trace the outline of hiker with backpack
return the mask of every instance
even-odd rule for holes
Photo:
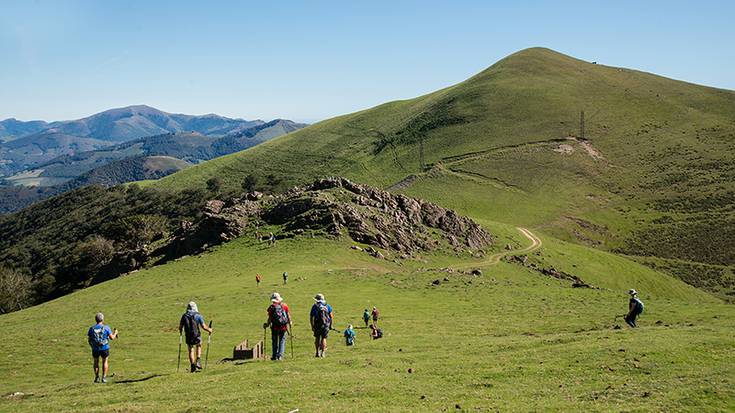
[[[345,338],[345,344],[348,346],[353,346],[355,341],[356,335],[352,325],[350,324],[343,334]]]
[[[283,272],[282,276],[283,280],[283,284],[286,285],[288,280],[288,274],[287,272]]]
[[[95,316],[96,324],[89,328],[87,335],[90,346],[92,350],[93,361],[93,365],[95,376],[94,383],[107,383],[107,376],[109,368],[109,340],[113,340],[117,338],[118,334],[118,329],[111,330],[110,326],[104,324],[104,317],[103,313],[99,312]],[[100,374],[99,359],[102,358],[102,376],[100,379]]]
[[[327,346],[327,338],[333,322],[333,311],[331,306],[326,302],[323,294],[319,293],[314,297],[315,303],[312,307],[310,313],[310,320],[311,326],[315,340],[315,357],[325,357],[325,353]]]
[[[363,319],[365,326],[365,328],[368,328],[370,319],[371,317],[369,310],[366,308],[365,307],[363,315]]]
[[[372,313],[371,314],[373,322],[373,324],[377,327],[378,324],[379,312],[375,305],[374,307],[373,305]]]
[[[629,312],[625,315],[625,320],[628,325],[633,328],[637,328],[636,321],[637,317],[642,313],[644,309],[644,305],[642,301],[637,297],[637,291],[634,289],[632,289],[628,292],[630,296],[629,305]]]
[[[383,337],[383,333],[381,329],[378,328],[373,324],[370,325],[371,333],[371,337],[374,341]]]
[[[291,326],[291,320],[288,306],[283,301],[279,293],[275,292],[271,295],[271,304],[267,310],[268,317],[266,322],[262,325],[264,329],[270,326],[272,339],[272,355],[271,360],[282,360],[285,352],[286,342],[286,334]]]
[[[180,320],[179,330],[180,334],[185,333],[185,340],[188,347],[188,351],[190,363],[190,371],[193,373],[202,368],[201,361],[202,346],[201,329],[205,329],[211,336],[213,329],[207,326],[203,317],[198,311],[196,303],[192,301],[187,304],[187,310],[182,316]]]
[[[262,278],[261,274],[257,273],[255,278],[256,280],[256,284],[259,288],[260,283],[262,279]]]

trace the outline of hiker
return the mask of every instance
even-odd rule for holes
[[[365,328],[368,328],[370,319],[371,317],[369,310],[366,308],[365,307],[363,315],[363,319],[365,324]]]
[[[271,246],[275,245],[276,239],[273,233],[271,232],[270,231],[268,238],[268,242],[270,247]]]
[[[373,324],[370,325],[371,332],[371,336],[374,341],[383,337],[383,333],[381,329],[378,328]]]
[[[632,289],[628,292],[631,297],[629,301],[629,311],[625,317],[625,321],[630,327],[635,328],[637,327],[636,322],[637,317],[642,313],[644,309],[644,305],[642,301],[637,297],[637,291],[634,289]]]
[[[283,280],[283,284],[286,285],[287,283],[288,278],[288,274],[287,272],[283,272],[282,276]]]
[[[259,288],[260,283],[262,279],[262,278],[261,274],[257,273],[255,278],[256,280],[256,284]]]
[[[323,294],[319,293],[314,297],[315,303],[312,307],[310,313],[310,320],[311,326],[315,339],[315,357],[324,357],[327,346],[327,342],[328,334],[333,322],[333,312],[332,307],[328,304],[326,302]]]
[[[379,312],[375,305],[374,307],[373,305],[372,314],[371,312],[373,323],[376,327],[378,324]]]
[[[87,335],[90,346],[92,350],[93,365],[95,376],[94,383],[107,383],[107,376],[109,368],[109,340],[113,340],[117,338],[118,334],[118,329],[111,330],[110,326],[104,324],[104,317],[103,313],[99,312],[95,315],[96,324],[89,328]],[[101,356],[102,360],[102,376],[100,380],[99,360]]]
[[[348,346],[353,346],[356,336],[356,334],[354,330],[352,325],[350,324],[343,334],[345,338],[346,344]]]
[[[202,345],[202,341],[200,328],[206,330],[211,336],[213,329],[207,326],[203,317],[198,311],[196,303],[192,301],[187,304],[187,310],[182,316],[180,320],[179,331],[182,335],[182,329],[185,333],[185,340],[188,347],[188,351],[190,363],[190,370],[192,373],[202,368],[201,361]]]
[[[263,328],[271,327],[272,343],[272,355],[271,360],[282,360],[285,352],[286,340],[286,334],[291,326],[291,320],[288,306],[283,302],[279,293],[275,292],[271,295],[271,305],[267,308],[268,320],[263,324]]]

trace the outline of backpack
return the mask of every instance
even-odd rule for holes
[[[185,334],[188,341],[192,341],[196,339],[200,336],[199,325],[196,319],[196,315],[199,313],[190,312],[186,312],[183,317]]]
[[[375,339],[379,339],[383,337],[383,334],[382,329],[378,329],[377,328],[376,333]]]
[[[98,325],[93,328],[92,340],[92,344],[93,342],[95,348],[100,348],[108,344],[108,339],[105,333],[105,325]]]
[[[636,298],[632,299],[635,301],[635,313],[638,314],[642,314],[644,310],[644,304],[640,299]]]
[[[322,303],[317,303],[317,314],[315,318],[315,327],[322,329],[329,329],[331,326],[331,318],[329,314],[329,311],[326,305]]]
[[[279,304],[272,305],[272,309],[273,307],[272,314],[272,318],[271,322],[274,327],[281,327],[285,326],[289,324],[289,316],[283,307]]]

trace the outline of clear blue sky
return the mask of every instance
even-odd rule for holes
[[[8,0],[0,3],[0,118],[60,120],[82,117],[105,109],[134,104],[147,104],[166,111],[196,114],[213,113],[250,119],[283,117],[300,120],[322,119],[370,107],[386,101],[413,97],[463,80],[509,54],[530,46],[544,46],[586,60],[639,69],[700,84],[735,90],[735,1],[501,1],[261,1],[245,2],[183,1],[78,1]]]

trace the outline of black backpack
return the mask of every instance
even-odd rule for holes
[[[196,319],[196,315],[199,313],[190,312],[186,312],[182,317],[187,341],[192,341],[200,337],[199,325]]]
[[[331,319],[328,308],[327,308],[326,304],[321,303],[317,303],[317,314],[315,318],[315,326],[319,329],[329,329],[331,326]]]
[[[378,329],[377,328],[376,333],[375,339],[379,339],[383,337],[383,334],[382,329]]]
[[[281,327],[285,326],[289,324],[289,316],[283,307],[279,304],[273,304],[272,318],[271,322],[274,327]]]

